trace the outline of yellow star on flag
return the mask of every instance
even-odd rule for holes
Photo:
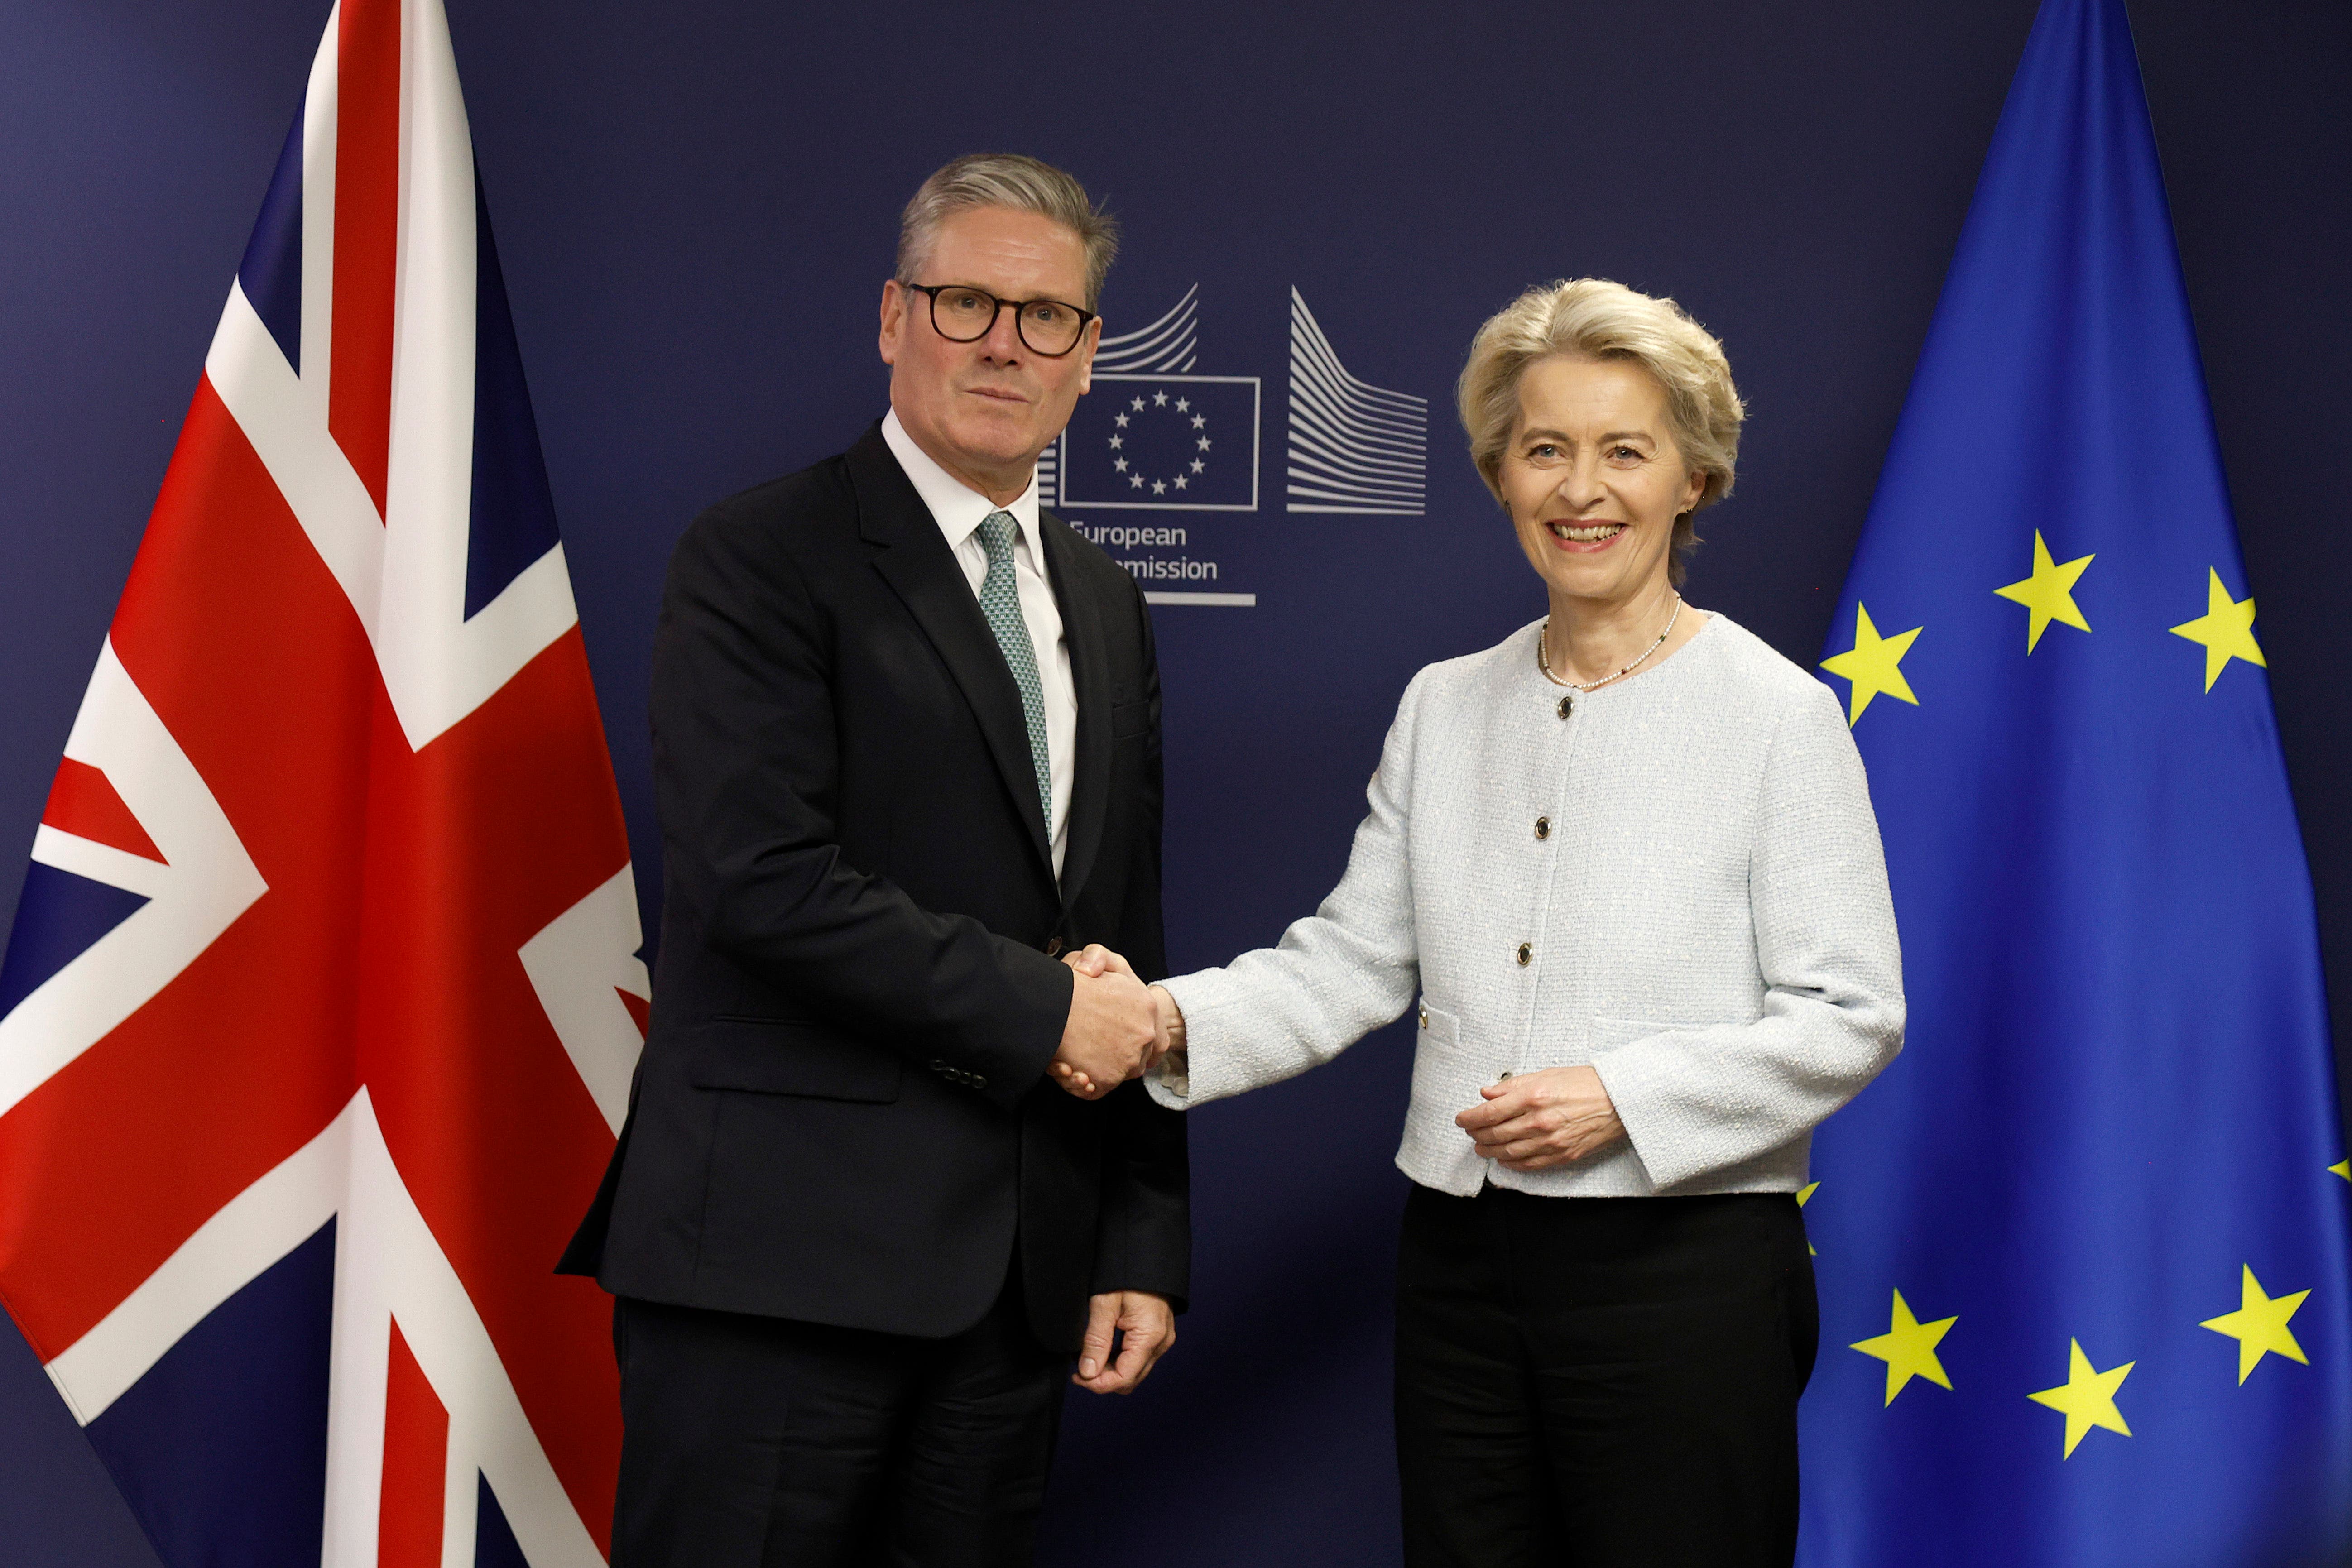
[[[1795,1195],[1801,1210],[1806,1205],[1821,1184],[1817,1181],[1803,1186]],[[1809,1255],[1818,1256],[1817,1248],[1812,1246],[1809,1240],[1808,1249]]]
[[[2095,555],[2088,555],[2063,563],[2054,563],[2040,531],[2034,532],[2032,570],[2030,578],[1993,590],[1997,595],[2026,606],[2030,610],[2028,652],[2030,656],[2053,620],[2089,632],[2091,628],[2073,599],[2072,590]]]
[[[2331,1173],[2335,1173],[2352,1183],[2352,1159],[2348,1159],[2328,1168]]]
[[[1936,1353],[1936,1347],[1957,1321],[1955,1316],[1922,1324],[1917,1321],[1898,1289],[1893,1293],[1892,1321],[1888,1333],[1853,1343],[1850,1348],[1886,1363],[1885,1403],[1889,1405],[1913,1377],[1920,1377],[1949,1390],[1952,1386]]]
[[[1858,602],[1854,647],[1822,661],[1822,668],[1852,682],[1850,728],[1856,724],[1875,695],[1885,694],[1916,706],[1918,702],[1898,666],[1923,628],[1916,627],[1889,637],[1881,637],[1864,605]]]
[[[2066,1416],[2063,1458],[2069,1458],[2093,1426],[2104,1427],[2127,1436],[2132,1435],[2115,1402],[2115,1394],[2137,1363],[2126,1363],[2107,1372],[2096,1372],[2077,1341],[2070,1340],[2070,1366],[2068,1381],[2062,1386],[2031,1394],[2029,1399],[2063,1413]]]
[[[2242,1281],[2242,1304],[2240,1310],[2204,1321],[2200,1326],[2239,1342],[2239,1381],[2242,1386],[2265,1354],[2274,1352],[2307,1365],[2308,1361],[2288,1326],[2289,1321],[2311,1292],[2307,1289],[2274,1299],[2265,1294],[2248,1265],[2243,1267]]]
[[[2266,668],[2266,660],[2251,630],[2255,615],[2255,602],[2252,596],[2242,602],[2232,600],[2215,569],[2209,568],[2209,607],[2205,616],[2169,628],[2173,634],[2204,646],[2206,652],[2205,689],[2209,693],[2230,659],[2236,658]]]

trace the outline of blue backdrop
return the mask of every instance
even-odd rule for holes
[[[1010,146],[1071,166],[1123,216],[1129,243],[1104,300],[1110,331],[1192,322],[1191,358],[1137,353],[1137,373],[1213,376],[1221,429],[1255,378],[1255,510],[1110,508],[1091,453],[1072,451],[1067,508],[1168,591],[1255,595],[1254,605],[1169,604],[1157,611],[1169,699],[1169,918],[1180,967],[1270,939],[1336,879],[1394,698],[1421,663],[1485,645],[1540,612],[1539,593],[1462,454],[1448,390],[1475,325],[1527,282],[1591,272],[1677,297],[1725,340],[1753,414],[1738,497],[1708,518],[1689,591],[1809,665],[1816,658],[2032,7],[2030,0],[1894,8],[1838,1],[1780,8],[1652,0],[1549,6],[845,7],[449,0],[460,71],[645,889],[658,887],[642,716],[654,602],[668,546],[699,504],[842,447],[885,405],[873,315],[905,195],[951,153]],[[0,0],[0,914],[11,908],[35,821],[325,17],[324,0]],[[1073,1401],[1045,1554],[1052,1563],[1230,1564],[1395,1561],[1385,1355],[1407,1040],[1387,1035],[1311,1078],[1205,1112],[1194,1124],[1199,1300],[1172,1359],[1132,1401]],[[2339,1040],[2352,1039],[2352,708],[2345,516],[2352,475],[2334,383],[2352,354],[2352,13],[2332,2],[2215,7],[2146,0],[2132,9],[2327,942]],[[153,1562],[20,1342],[0,1328],[0,1537],[12,1562],[143,1568]],[[1287,470],[1312,448],[1286,413],[1294,355],[1351,439],[1427,405],[1426,460],[1359,512],[1291,511]]]

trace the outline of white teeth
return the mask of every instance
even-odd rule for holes
[[[1555,536],[1575,542],[1597,542],[1612,536],[1628,525],[1621,522],[1604,522],[1587,525],[1549,524]]]

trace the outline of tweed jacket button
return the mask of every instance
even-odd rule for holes
[[[1534,836],[1538,840],[1548,839],[1550,832],[1550,826],[1548,816],[1538,816],[1534,826]]]
[[[1559,718],[1565,721],[1571,717],[1573,700],[1572,696],[1563,696],[1559,700],[1557,710]]]
[[[1525,967],[1530,963],[1532,955],[1531,943],[1522,942],[1517,950],[1517,962],[1519,966]]]
[[[1429,1015],[1425,1006],[1419,1010],[1419,1026],[1425,1031],[1429,1026]]]
[[[1059,936],[1048,938],[1043,946],[1044,954],[1050,958],[1058,957],[1063,950],[1063,943]]]

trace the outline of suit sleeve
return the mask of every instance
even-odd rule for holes
[[[845,862],[835,822],[841,783],[835,723],[830,628],[772,518],[719,507],[696,521],[674,554],[655,642],[651,693],[654,775],[673,887],[702,912],[710,946],[847,1031],[978,1076],[980,1091],[1008,1110],[1042,1077],[1067,1019],[1073,980],[1066,967],[963,916],[937,914],[918,906],[899,887]]]
[[[1109,1118],[1094,1291],[1142,1290],[1167,1297],[1181,1311],[1190,1294],[1189,1162],[1185,1118],[1154,1102],[1140,1082],[1125,1084],[1104,1099]],[[1149,701],[1150,724],[1138,824],[1117,948],[1148,981],[1163,977],[1167,969],[1160,892],[1164,782],[1160,724],[1160,689],[1149,614],[1139,590],[1128,579],[1142,642],[1143,688]]]

